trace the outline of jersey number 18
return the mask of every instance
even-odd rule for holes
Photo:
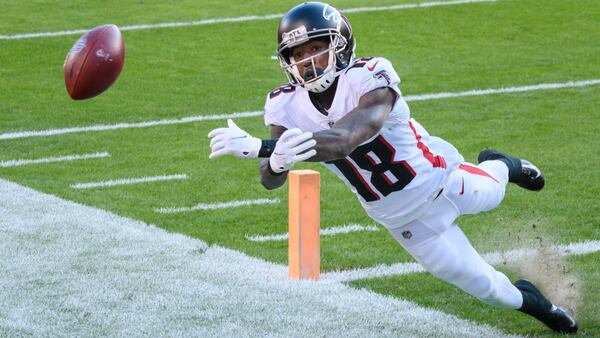
[[[354,187],[361,196],[368,202],[379,200],[381,198],[380,194],[386,196],[395,191],[401,190],[412,181],[416,174],[412,167],[405,161],[394,161],[395,149],[380,135],[372,141],[356,148],[348,157],[354,161],[354,163],[346,158],[329,162],[337,167],[337,168]],[[355,164],[362,169],[371,172],[370,185],[360,173],[356,167]],[[372,189],[371,184],[376,190]]]

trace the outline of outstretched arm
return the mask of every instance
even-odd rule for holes
[[[328,130],[320,131],[313,134],[313,138],[317,141],[315,148],[317,154],[306,161],[324,162],[343,158],[349,155],[354,149],[377,133],[382,127],[386,119],[393,107],[397,94],[390,88],[386,87],[384,88],[379,88],[367,93],[360,98],[358,106],[340,120],[335,123],[334,127]]]
[[[219,128],[209,132],[211,151],[210,159],[226,155],[245,158],[268,157],[261,162],[260,168],[261,182],[267,189],[274,189],[282,185],[287,177],[287,171],[296,163],[302,161],[330,161],[346,157],[357,147],[375,135],[382,127],[393,106],[397,94],[391,89],[386,87],[374,90],[362,96],[357,107],[337,122],[332,129],[321,131],[314,134],[307,132],[303,133],[298,129],[288,130],[284,127],[271,125],[271,140],[261,141],[238,127],[229,119],[227,128]]]

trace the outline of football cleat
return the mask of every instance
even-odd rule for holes
[[[519,182],[516,182],[516,184],[526,189],[534,191],[538,191],[542,189],[545,185],[545,181],[540,169],[528,161],[521,159],[522,169],[522,174]]]
[[[551,303],[533,284],[526,280],[518,280],[514,285],[520,290],[523,296],[523,306],[518,310],[536,318],[554,331],[562,333],[576,333],[578,329],[575,319],[566,310]]]
[[[545,181],[540,169],[527,160],[519,159],[491,149],[486,149],[479,153],[478,160],[479,163],[490,160],[499,160],[505,163],[509,170],[509,181],[518,185],[528,190],[535,191],[541,190],[545,186]]]

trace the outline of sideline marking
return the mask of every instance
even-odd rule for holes
[[[0,302],[3,306],[0,327],[3,336],[66,336],[78,333],[110,332],[119,336],[135,336],[142,332],[151,332],[158,336],[231,336],[233,332],[242,332],[248,336],[306,336],[307,331],[316,336],[366,337],[376,332],[379,337],[504,337],[511,336],[496,328],[423,307],[412,302],[341,284],[290,280],[287,275],[287,267],[161,229],[149,224],[55,197],[0,179],[0,270],[10,272],[1,276],[3,290],[0,294]]]
[[[0,162],[0,167],[10,167],[28,165],[32,164],[47,163],[60,162],[67,161],[84,160],[89,159],[110,157],[110,154],[107,152],[99,152],[95,153],[78,155],[68,155],[55,157],[51,157],[35,159],[24,159],[12,160]]]
[[[176,180],[185,180],[189,178],[186,174],[178,174],[172,175],[151,176],[136,178],[128,178],[112,180],[97,182],[79,183],[70,185],[71,188],[78,189],[87,189],[91,188],[104,187],[135,184],[161,181]]]
[[[281,18],[285,13],[278,14],[258,15],[224,18],[219,18],[180,22],[171,22],[152,24],[129,25],[120,27],[120,31],[141,30],[163,28],[169,28],[193,26],[224,23],[268,20]],[[388,6],[365,7],[342,9],[341,12],[346,13],[352,13],[365,12],[423,8],[438,6],[456,5],[473,3],[490,2],[495,2],[498,0],[455,0],[453,1],[443,1],[427,2],[412,4],[404,4]],[[78,29],[74,30],[49,32],[28,33],[9,35],[0,35],[0,40],[9,40],[58,36],[77,35],[85,33],[90,29]]]
[[[369,226],[365,226],[357,224],[351,224],[347,225],[339,226],[334,227],[326,228],[320,230],[320,236],[334,236],[340,234],[345,234],[353,232],[365,231],[370,232],[374,232],[379,231],[378,227],[370,225]],[[246,239],[253,241],[261,242],[268,241],[280,241],[288,239],[288,233],[282,233],[284,234],[266,235],[258,235],[250,236],[246,235]]]
[[[390,265],[379,265],[367,268],[333,272],[321,273],[321,280],[328,282],[344,282],[356,280],[408,274],[427,271],[419,264],[414,262],[408,262],[406,263],[398,263]],[[600,240],[587,241],[555,246],[550,248],[558,251],[561,256],[578,255],[593,253],[600,251]],[[493,265],[501,264],[505,261],[516,261],[539,251],[532,249],[516,249],[504,252],[493,252],[482,255],[485,261]]]
[[[58,129],[53,129],[34,131],[28,131],[12,132],[0,134],[0,140],[15,139],[33,137],[43,137],[73,133],[102,131],[133,128],[142,128],[163,125],[181,124],[209,120],[215,120],[233,118],[254,117],[263,115],[263,111],[254,111],[252,112],[241,112],[228,114],[192,116],[178,119],[166,120],[160,120],[136,123],[121,123],[110,125],[95,125],[84,127],[77,127]],[[459,92],[448,92],[406,96],[404,98],[407,102],[416,101],[422,101],[449,98],[498,94],[557,89],[583,87],[596,85],[600,84],[600,79],[591,79],[593,80],[572,81],[561,83],[548,83],[533,85],[491,89],[474,90]]]
[[[226,202],[222,202],[206,204],[201,203],[191,207],[184,207],[162,208],[155,208],[154,211],[158,213],[177,213],[194,211],[199,210],[213,210],[217,209],[238,207],[245,206],[255,205],[272,204],[279,204],[281,200],[277,199],[263,199],[243,200],[237,200]]]

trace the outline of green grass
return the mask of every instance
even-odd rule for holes
[[[228,159],[209,160],[207,132],[226,123],[221,120],[167,126],[0,141],[0,161],[108,151],[112,158],[0,169],[0,177],[55,195],[149,223],[274,262],[287,262],[286,242],[249,242],[245,235],[284,233],[287,227],[287,189],[265,191],[258,181],[257,162]],[[0,41],[0,133],[162,119],[261,110],[267,92],[284,81],[278,66],[270,57],[274,54],[277,19],[190,27],[123,32],[127,48],[126,64],[119,81],[107,92],[89,101],[71,101],[66,94],[62,74],[63,59],[77,36]],[[600,3],[594,0],[537,2],[531,1],[510,1],[394,11],[349,14],[358,41],[358,56],[383,55],[392,61],[403,81],[400,89],[408,95],[600,78],[600,47],[597,36]],[[539,236],[552,243],[568,243],[600,238],[599,204],[600,172],[597,168],[600,143],[596,141],[600,124],[600,86],[417,102],[410,103],[412,115],[432,133],[452,142],[470,162],[487,145],[533,160],[544,169],[548,185],[541,193],[535,194],[510,186],[502,206],[488,213],[460,218],[459,223],[480,252],[521,247],[524,239]],[[280,2],[184,1],[105,2],[73,1],[61,3],[6,1],[6,8],[0,16],[0,34],[10,34],[75,29],[111,22],[121,25],[282,13],[295,2]],[[488,323],[511,333],[543,335],[548,332],[529,318],[485,305],[425,274],[352,282],[381,293],[410,300],[476,321]],[[374,232],[322,238],[322,269],[328,271],[412,261],[384,229]],[[335,176],[316,163],[297,166],[322,171],[322,227],[353,223],[372,224],[351,192]],[[598,253],[569,259],[577,274],[585,283],[578,311],[584,336],[600,335],[598,300]],[[176,214],[156,214],[153,209],[250,198],[280,198],[282,204]],[[186,173],[190,180],[85,190],[70,189],[69,184],[118,178]],[[239,119],[237,124],[257,136],[267,138],[268,132],[260,117]],[[337,1],[336,6],[346,8],[369,5],[369,1]],[[410,3],[414,1],[384,1],[376,5]]]

